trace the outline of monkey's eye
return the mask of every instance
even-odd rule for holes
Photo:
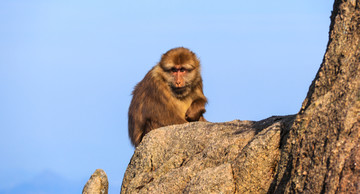
[[[170,71],[175,73],[176,72],[179,70],[175,68],[171,68]]]
[[[184,68],[180,68],[180,72],[185,72],[187,70]]]

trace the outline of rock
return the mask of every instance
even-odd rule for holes
[[[360,27],[360,0],[353,1],[335,0],[334,9],[332,13],[328,45],[323,61],[314,81],[311,85],[307,96],[289,134],[285,147],[282,151],[282,155],[290,158],[284,157],[281,162],[281,172],[276,175],[284,181],[274,183],[274,191],[281,193],[285,192],[296,193],[330,193],[341,192],[360,193],[360,172],[357,166],[360,162],[359,150],[360,138]]]
[[[276,170],[275,167],[279,160],[280,147],[281,131],[281,122],[277,122],[262,131],[247,144],[238,155],[238,156],[233,163],[234,177],[236,183],[236,189],[237,193],[247,193],[245,192],[254,193],[264,193],[268,190],[270,186]]]
[[[298,114],[287,116],[276,116],[256,122],[252,121],[236,121],[221,123],[200,122],[169,126],[154,130],[147,134],[136,149],[125,173],[120,193],[360,193],[360,36],[360,0],[335,0],[334,9],[332,13],[328,45],[323,61]]]
[[[233,178],[233,174],[231,166],[229,163],[226,163],[213,168],[207,168],[204,170],[200,172],[192,179],[191,180],[187,186],[184,191],[184,193],[232,193],[235,191],[235,187]]]
[[[97,169],[91,176],[84,187],[82,193],[85,194],[107,194],[108,192],[108,181],[106,173],[101,169]]]
[[[154,130],[145,136],[141,144],[137,147],[124,176],[121,193],[170,193],[174,192],[197,193],[197,191],[221,193],[232,193],[236,190],[241,191],[262,191],[268,189],[271,183],[271,178],[274,173],[274,169],[279,158],[279,151],[278,149],[282,133],[281,129],[286,132],[286,128],[293,122],[294,115],[283,117],[272,117],[258,122],[248,121],[235,121],[223,123],[216,123],[200,122],[169,126]],[[248,181],[253,186],[236,184],[235,186],[236,181],[250,178]],[[264,185],[255,186],[258,179],[264,180]]]

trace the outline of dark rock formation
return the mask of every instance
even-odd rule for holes
[[[285,192],[328,193],[342,192],[349,193],[360,193],[360,147],[360,76],[360,0],[336,0],[332,12],[328,46],[323,61],[314,81],[311,85],[307,96],[298,115],[291,129],[284,148],[281,152],[283,156],[279,168],[278,178],[274,183],[273,191]]]
[[[97,169],[91,176],[84,187],[82,193],[85,194],[108,194],[108,181],[106,173],[101,169]]]
[[[154,130],[147,134],[135,151],[124,176],[121,193],[300,193],[360,193],[360,36],[360,0],[335,0],[331,21],[328,46],[325,56],[301,109],[297,115],[271,117],[258,122],[246,121],[235,121],[223,123],[213,123],[201,122],[170,126]]]

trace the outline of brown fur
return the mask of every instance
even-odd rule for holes
[[[200,63],[195,54],[186,48],[181,47],[170,50],[162,56],[160,62],[149,71],[145,76],[142,81],[138,83],[132,93],[133,97],[129,108],[128,117],[128,128],[129,136],[133,145],[138,146],[145,134],[152,130],[157,128],[174,124],[178,124],[195,121],[206,121],[202,114],[205,113],[205,106],[207,100],[203,93],[202,80],[200,73]]]

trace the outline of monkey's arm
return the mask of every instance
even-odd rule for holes
[[[207,121],[204,117],[205,116],[201,116],[199,120],[200,121],[208,122]]]
[[[201,98],[197,98],[199,99],[194,100],[186,112],[185,117],[186,120],[190,122],[197,121],[206,121],[203,115],[206,111],[205,109],[206,99]]]

